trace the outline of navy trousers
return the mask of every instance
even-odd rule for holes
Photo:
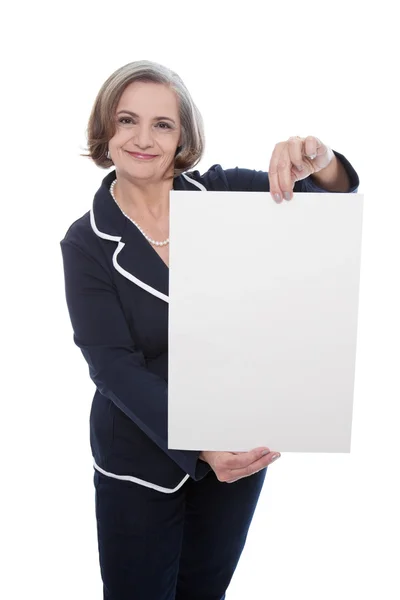
[[[95,470],[96,510],[99,555],[104,594],[104,600],[223,600],[245,544],[248,531],[264,481],[267,468],[257,473],[230,484],[219,482],[213,471],[197,483],[189,478],[181,488],[172,494],[165,494],[128,481],[123,481],[103,475]]]

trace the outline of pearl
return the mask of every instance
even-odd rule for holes
[[[141,227],[132,219],[126,214],[125,214],[119,206],[117,201],[114,195],[114,187],[117,181],[116,178],[112,183],[110,187],[110,193],[115,202],[120,209],[123,215],[135,225],[145,238],[145,239],[153,245],[158,246],[164,246],[168,244],[169,244],[169,238],[161,242],[156,241],[151,238],[145,234]]]

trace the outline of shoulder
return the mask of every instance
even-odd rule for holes
[[[90,210],[72,223],[68,228],[63,239],[60,242],[61,246],[66,245],[64,244],[76,246],[83,251],[90,253],[91,250],[97,246],[97,237],[94,233],[91,224]]]
[[[77,219],[69,225],[62,242],[71,242],[73,243],[77,241],[81,235],[86,235],[90,228],[90,211],[88,211],[83,215]]]
[[[76,276],[84,271],[86,275],[90,272],[98,277],[106,275],[108,281],[112,278],[112,269],[107,258],[107,254],[102,246],[101,239],[97,236],[93,230],[91,222],[91,211],[88,211],[69,226],[63,239],[59,242],[63,259],[65,273],[75,273]]]
[[[218,163],[210,167],[207,171],[202,174],[197,170],[188,172],[187,175],[196,181],[202,184],[210,191],[269,191],[269,183],[268,172],[238,167],[225,169]]]

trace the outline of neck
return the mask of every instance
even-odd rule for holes
[[[156,182],[133,182],[123,177],[117,176],[117,182],[114,187],[114,194],[119,205],[124,212],[145,218],[150,215],[155,218],[160,219],[169,215],[169,193],[173,186],[173,176]]]

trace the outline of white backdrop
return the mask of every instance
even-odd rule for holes
[[[2,594],[6,599],[101,599],[101,585],[98,563],[88,419],[94,388],[79,349],[74,344],[65,302],[60,242],[70,224],[87,211],[105,173],[78,155],[84,146],[87,119],[98,88],[113,71],[128,62],[145,58],[163,63],[182,75],[204,117],[208,148],[198,169],[203,172],[218,161],[225,169],[236,166],[267,170],[274,144],[293,135],[315,135],[348,158],[361,176],[360,193],[364,193],[363,238],[352,451],[350,455],[283,454],[270,468],[243,555],[228,592],[228,600],[265,599],[349,600],[358,597],[398,599],[399,486],[398,448],[399,398],[399,260],[400,256],[398,164],[399,146],[398,40],[393,3],[387,0],[375,3],[308,1],[293,3],[170,2],[100,2],[38,2],[3,8],[2,61],[2,289],[2,335],[3,343],[1,412],[2,488],[1,500]]]

